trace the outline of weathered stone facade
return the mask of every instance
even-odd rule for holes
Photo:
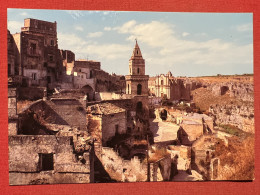
[[[94,130],[93,135],[94,137],[96,133],[96,139],[102,143],[102,146],[106,146],[108,141],[112,139],[115,135],[120,134],[125,134],[126,132],[126,123],[127,121],[126,110],[115,105],[110,103],[99,103],[101,104],[97,104],[90,106],[87,107],[87,112],[88,127],[92,128],[91,130]],[[92,124],[96,124],[96,129],[93,129],[93,128]]]
[[[55,83],[59,78],[62,73],[62,65],[61,60],[60,53],[58,49],[57,38],[57,26],[56,22],[53,23],[29,18],[24,20],[24,27],[21,28],[21,32],[13,35],[15,42],[19,52],[19,68],[23,77],[23,85],[32,86],[41,86],[53,88]]]
[[[13,135],[17,135],[18,125],[17,105],[17,99],[16,88],[9,86],[8,91],[8,134],[9,136]]]
[[[33,103],[17,116],[16,95],[16,88],[8,87],[8,114],[9,124],[8,128],[9,136],[9,185],[47,184],[66,183],[88,183],[94,181],[93,174],[94,174],[93,161],[93,153],[86,130],[86,121],[84,109],[78,101],[69,99],[54,99],[47,101],[38,100]],[[77,116],[77,120],[72,118],[73,114]],[[18,126],[18,117],[19,115],[19,129]]]
[[[76,157],[73,153],[73,147],[71,144],[71,137],[57,137],[49,135],[44,136],[44,135],[33,136],[23,135],[19,135],[15,136],[9,136],[9,172],[10,174],[9,181],[11,185],[41,184],[70,183],[90,183],[90,167],[89,154],[85,155],[86,161],[85,165],[77,161]]]
[[[165,75],[161,74],[155,77],[151,77],[149,80],[149,89],[150,95],[153,95],[157,97],[165,98],[171,101],[186,100],[188,101],[192,99],[190,93],[194,84],[186,78],[177,77],[179,78],[177,78],[173,77],[171,72],[169,72]]]

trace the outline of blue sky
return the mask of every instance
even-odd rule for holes
[[[24,18],[33,18],[52,22],[57,21],[58,40],[59,48],[73,51],[76,55],[76,59],[86,59],[100,61],[103,69],[110,73],[122,74],[124,75],[128,74],[128,62],[135,44],[135,37],[137,39],[146,63],[146,74],[153,76],[171,71],[174,76],[201,76],[221,74],[236,74],[253,73],[253,17],[252,13],[184,13],[162,12],[126,12],[104,11],[44,10],[21,9],[8,9],[8,29],[13,33],[20,32]]]

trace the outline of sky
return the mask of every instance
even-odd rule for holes
[[[121,75],[127,75],[129,70],[128,65],[135,43],[136,38],[146,63],[146,74],[153,76],[160,74],[165,74],[170,70],[174,76],[208,76],[220,74],[226,75],[237,74],[253,73],[253,13],[218,13],[150,12],[88,11],[66,10],[8,9],[8,28],[12,34],[19,32],[23,24],[24,18],[31,18],[53,22],[57,21],[57,28],[58,44],[59,48],[74,51],[76,59],[84,59],[100,61],[102,69],[110,73],[115,73]]]

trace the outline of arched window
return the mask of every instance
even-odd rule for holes
[[[162,81],[164,80],[161,80],[161,84],[162,86],[164,82]]]
[[[142,86],[143,85],[139,84],[137,86],[137,95],[141,95],[142,91]]]
[[[139,75],[140,70],[138,67],[137,72]]]
[[[130,94],[129,91],[129,83],[128,86],[128,94]]]
[[[130,75],[131,73],[131,67],[130,69]]]

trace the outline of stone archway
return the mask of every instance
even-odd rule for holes
[[[88,85],[86,85],[82,87],[81,90],[82,91],[87,95],[87,101],[93,101],[95,99],[94,95],[94,91],[92,87]]]

